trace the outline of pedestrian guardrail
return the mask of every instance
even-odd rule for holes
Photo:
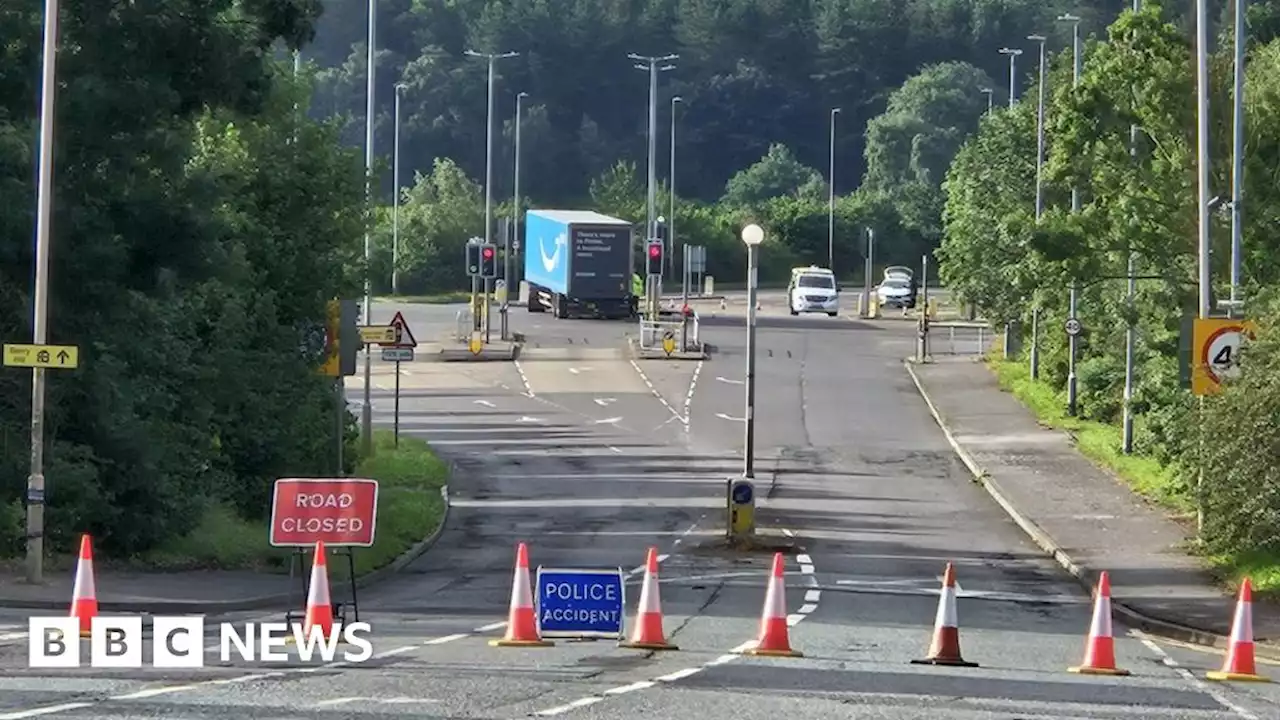
[[[658,319],[640,318],[639,347],[643,350],[654,350],[686,352],[701,350],[697,312],[691,312],[683,315],[677,313],[674,317],[661,313]]]
[[[983,356],[990,350],[996,334],[989,324],[980,322],[952,321],[928,322],[928,354],[966,355]]]

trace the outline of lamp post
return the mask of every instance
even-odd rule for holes
[[[474,57],[485,58],[488,64],[487,83],[486,148],[485,194],[485,219],[484,240],[486,244],[492,243],[493,222],[492,215],[492,193],[494,104],[495,66],[497,60],[516,57],[520,54],[516,52],[496,53],[484,53],[468,50],[464,54]],[[481,314],[476,317],[477,323],[482,315],[486,319],[484,323],[485,343],[489,340],[488,306],[492,280],[485,279],[484,297]],[[476,290],[476,280],[473,280],[473,296]]]
[[[988,115],[993,109],[993,100],[994,90],[991,88],[984,88],[980,91],[985,94],[987,98],[987,109]]]
[[[1078,352],[1077,335],[1071,334],[1068,338],[1069,349],[1067,387],[1067,411],[1069,416],[1075,416],[1077,412],[1077,382],[1076,363]],[[1058,17],[1059,21],[1072,23],[1073,49],[1073,88],[1079,86],[1081,71],[1081,47],[1079,25],[1081,19],[1076,15],[1064,14]],[[1073,278],[1069,292],[1069,318],[1076,319],[1078,299],[1077,284]],[[1077,214],[1080,210],[1080,197],[1078,188],[1073,187],[1071,191],[1071,211]]]
[[[1035,219],[1038,224],[1043,215],[1043,165],[1045,149],[1045,61],[1046,37],[1042,35],[1029,35],[1028,40],[1039,43],[1038,71],[1037,138],[1035,172]],[[1030,376],[1033,380],[1038,379],[1039,357],[1038,339],[1039,335],[1039,309],[1037,300],[1033,297],[1032,304],[1032,317],[1030,361]]]
[[[1241,275],[1243,218],[1242,196],[1244,140],[1244,115],[1243,100],[1245,81],[1246,6],[1248,0],[1235,0],[1234,27],[1233,140],[1231,225],[1230,303],[1227,311],[1233,315],[1237,307]]]
[[[758,265],[758,249],[764,238],[764,230],[756,224],[748,224],[741,232],[741,238],[748,250],[748,276],[747,280],[748,292],[745,397],[744,434],[744,465],[743,476],[747,479],[754,479],[754,416],[755,394],[755,348]]]
[[[1016,58],[1024,52],[1020,49],[1002,48],[998,51],[1009,57],[1010,64],[1009,73],[1009,100],[1008,105],[1011,109],[1014,106],[1016,97]]]
[[[674,255],[675,241],[675,216],[676,194],[675,188],[676,162],[676,104],[683,102],[682,97],[673,95],[670,102],[670,149],[669,172],[669,206],[667,231],[668,235],[668,246],[664,254],[664,258],[669,254]],[[681,285],[683,300],[683,306],[688,304],[688,251],[686,246],[682,260],[682,281]],[[674,261],[671,266],[674,270]]]
[[[1133,400],[1135,380],[1136,350],[1136,329],[1133,316],[1136,299],[1136,255],[1131,249],[1128,256],[1127,271],[1127,302],[1131,318],[1127,324],[1125,342],[1125,374],[1123,396],[1122,439],[1122,452],[1127,455],[1133,452],[1134,428]],[[1137,164],[1137,142],[1138,126],[1130,125],[1130,151],[1131,161]],[[1141,11],[1141,0],[1133,0],[1132,10],[1135,14]]]
[[[364,268],[363,326],[371,325],[372,295],[370,266],[371,259],[372,189],[371,182],[373,171],[374,153],[375,73],[377,0],[368,0],[368,21],[366,87],[365,143],[365,200],[366,222],[364,238]],[[366,345],[363,350],[364,357],[363,372],[363,401],[361,409],[361,430],[362,454],[366,457],[372,453],[371,362],[371,351]]]
[[[658,57],[633,54],[628,55],[629,59],[639,61],[634,68],[647,71],[650,78],[648,108],[648,153],[646,241],[656,237],[656,170],[657,76],[660,71],[670,71],[676,68],[669,62],[680,58],[675,54]],[[650,303],[656,303],[659,297],[658,288],[650,288]],[[665,251],[662,263],[667,263]]]
[[[835,150],[836,128],[836,116],[841,112],[841,108],[831,108],[830,115],[829,154],[829,174],[828,178],[829,192],[828,223],[828,268],[834,272],[834,218],[835,196]]]
[[[393,163],[393,246],[392,291],[393,296],[399,296],[399,253],[400,249],[399,226],[399,210],[401,190],[400,179],[400,143],[401,109],[402,94],[406,87],[401,83],[395,85],[394,122]]]
[[[506,323],[506,312],[509,308],[509,299],[512,292],[518,292],[518,285],[512,282],[511,272],[512,266],[512,252],[519,247],[522,199],[520,189],[520,184],[522,100],[530,95],[523,91],[516,95],[515,124],[514,129],[515,133],[513,183],[513,213],[512,232],[515,237],[515,243],[509,236],[506,241],[506,256],[504,262],[504,280],[507,284],[504,299],[504,340],[508,338]]]
[[[47,344],[49,265],[50,256],[53,183],[53,161],[56,85],[56,62],[59,27],[59,0],[45,0],[40,119],[39,171],[37,197],[35,284],[33,301],[34,319],[33,345]],[[44,517],[44,418],[46,377],[44,368],[37,367],[32,369],[31,460],[27,497],[26,577],[30,583],[43,583]]]

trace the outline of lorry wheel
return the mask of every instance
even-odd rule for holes
[[[790,313],[793,316],[798,316],[799,312],[791,308]]]
[[[839,312],[830,312],[827,314],[831,317],[837,317],[838,313]]]

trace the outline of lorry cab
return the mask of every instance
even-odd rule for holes
[[[790,314],[794,316],[804,313],[822,312],[834,318],[839,313],[839,289],[832,270],[813,266],[793,268],[787,291],[788,303]]]

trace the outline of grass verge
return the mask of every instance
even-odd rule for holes
[[[1140,454],[1126,455],[1122,452],[1123,440],[1122,429],[1112,424],[1074,418],[1065,413],[1065,396],[1045,383],[1032,380],[1026,362],[993,360],[987,362],[997,377],[1000,387],[1021,401],[1045,425],[1071,434],[1082,454],[1120,478],[1136,492],[1181,519],[1194,519],[1195,507],[1185,497],[1175,492],[1176,482],[1173,472],[1163,466],[1154,458]],[[1234,587],[1246,576],[1252,579],[1255,595],[1280,600],[1280,558],[1266,553],[1243,552],[1229,555],[1204,555],[1214,574]]]
[[[377,298],[378,301],[408,303],[413,304],[465,304],[470,302],[470,293],[465,291],[420,295],[413,295],[391,296]]]
[[[448,465],[434,454],[424,441],[401,436],[398,448],[390,431],[376,430],[375,435],[375,453],[358,464],[355,476],[379,480],[376,534],[373,546],[355,550],[356,575],[362,575],[385,566],[436,530],[443,518],[445,507],[440,490],[448,481]],[[246,521],[224,506],[210,506],[194,532],[142,558],[142,565],[151,570],[225,569],[287,572],[290,553],[287,549],[273,548],[268,543],[267,523]],[[340,563],[331,559],[335,579],[347,577],[346,562],[344,558]]]

